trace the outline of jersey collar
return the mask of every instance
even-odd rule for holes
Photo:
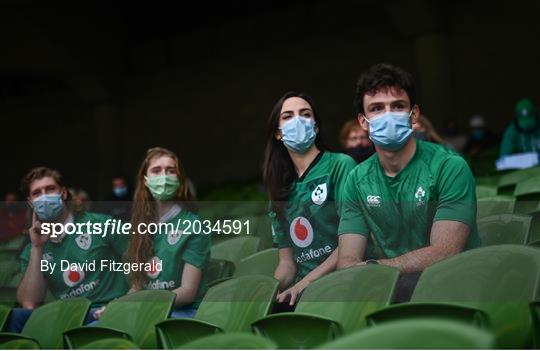
[[[299,182],[302,182],[306,177],[312,168],[314,168],[318,163],[322,157],[325,151],[324,150],[320,150],[319,154],[315,157],[304,173],[303,172],[302,176],[297,178],[298,183]]]
[[[171,209],[160,218],[160,222],[163,223],[169,222],[169,221],[180,213],[182,209],[178,204],[176,204],[172,206]]]

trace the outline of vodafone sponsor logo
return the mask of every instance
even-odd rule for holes
[[[152,279],[156,279],[158,277],[161,272],[162,268],[162,261],[159,257],[155,256],[149,262],[151,266],[149,270],[147,272],[147,276]]]
[[[90,292],[96,289],[99,284],[99,280],[95,280],[97,281],[91,281],[90,283],[82,284],[76,288],[71,290],[67,293],[66,293],[59,295],[60,299],[64,299],[77,297],[89,292]]]
[[[85,275],[84,271],[78,268],[70,266],[69,268],[63,271],[63,279],[65,284],[70,287],[74,287],[75,286],[84,280],[85,276]]]
[[[313,233],[313,229],[308,219],[304,217],[300,216],[294,219],[291,223],[290,228],[290,236],[294,244],[299,247],[303,248],[308,246],[312,243],[314,234]]]

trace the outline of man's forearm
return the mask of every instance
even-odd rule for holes
[[[41,271],[42,247],[31,247],[29,262],[26,271],[17,290],[17,298],[22,307],[31,309],[35,308],[44,300],[46,288],[46,281]]]
[[[453,255],[455,253],[446,251],[433,246],[428,246],[407,253],[403,255],[390,259],[384,259],[378,260],[380,264],[386,265],[398,268],[403,273],[419,272],[422,271],[426,268],[435,263]]]

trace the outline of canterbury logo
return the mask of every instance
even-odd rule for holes
[[[367,202],[368,206],[380,206],[381,202],[380,200],[380,196],[370,195],[368,195],[367,198]]]

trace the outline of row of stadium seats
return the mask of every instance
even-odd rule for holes
[[[128,345],[144,348],[173,348],[218,345],[236,347],[255,339],[262,345],[289,349],[322,347],[335,348],[374,348],[378,345],[405,348],[443,347],[460,348],[526,348],[539,345],[540,281],[540,249],[521,245],[497,245],[467,251],[432,266],[424,271],[409,303],[391,305],[399,274],[398,270],[386,266],[370,265],[334,272],[314,282],[304,291],[294,312],[269,315],[277,292],[278,282],[269,276],[259,275],[243,275],[222,282],[209,289],[194,319],[167,319],[174,300],[173,293],[163,290],[138,292],[112,301],[96,326],[81,326],[90,304],[86,299],[78,298],[49,303],[36,310],[31,316],[21,334],[0,333],[0,348],[84,348],[94,348],[107,342],[110,349]],[[0,323],[5,322],[9,309],[3,306],[0,310]],[[243,333],[244,337],[233,338],[231,333]]]

